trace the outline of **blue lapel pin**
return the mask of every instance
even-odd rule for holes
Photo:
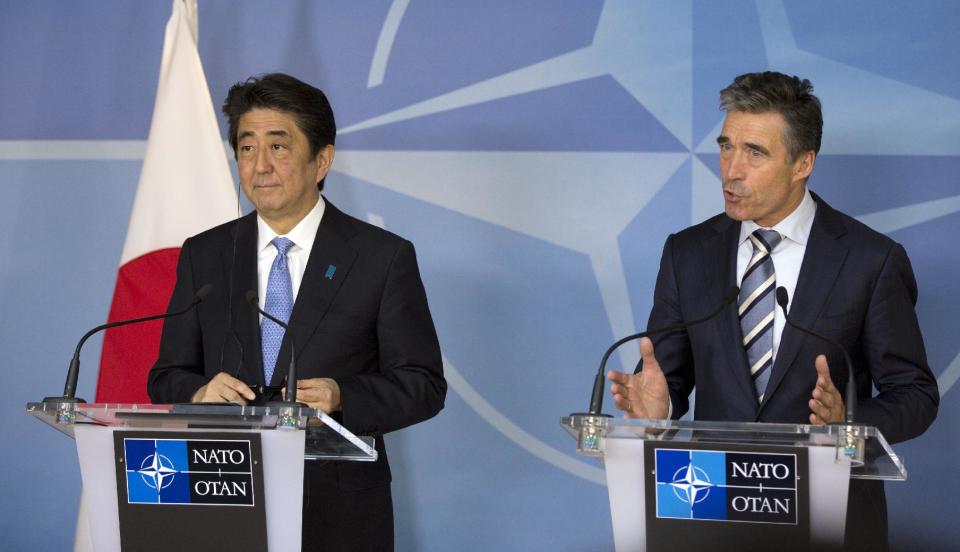
[[[336,271],[336,267],[332,264],[328,266],[325,274],[325,278],[329,280],[332,280],[334,275]]]

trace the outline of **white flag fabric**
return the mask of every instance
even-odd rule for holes
[[[197,0],[174,0],[171,16],[166,26],[157,94],[145,155],[122,255],[115,291],[109,317],[110,321],[149,315],[165,311],[175,281],[175,268],[180,246],[187,237],[237,217],[237,197],[226,153],[198,52]],[[157,321],[109,330],[104,338],[96,396],[97,402],[126,403],[149,403],[146,392],[146,374],[156,360],[162,323]]]
[[[161,67],[154,110],[143,164],[126,237],[109,317],[110,321],[149,315],[165,310],[174,285],[177,258],[182,243],[187,237],[237,217],[237,198],[217,120],[198,52],[197,0],[173,0],[172,13],[165,30]],[[109,330],[104,338],[96,395],[96,402],[125,403],[148,403],[145,376],[157,357],[162,322],[157,321]],[[87,502],[82,494],[75,539],[74,551],[96,550],[88,523]]]

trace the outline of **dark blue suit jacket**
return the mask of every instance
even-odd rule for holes
[[[878,427],[889,442],[899,442],[922,434],[936,417],[939,401],[938,385],[929,367],[915,311],[917,285],[903,246],[832,208],[814,194],[817,209],[789,312],[794,323],[842,343],[852,355],[859,403],[855,421]],[[819,353],[827,356],[833,381],[843,395],[849,377],[842,354],[823,342],[786,326],[762,405],[756,401],[735,304],[714,319],[684,331],[654,338],[655,354],[667,378],[675,419],[688,412],[690,392],[696,387],[695,420],[795,423],[809,424],[809,402],[817,377],[814,361]],[[668,237],[664,248],[648,328],[660,328],[704,317],[721,304],[728,288],[736,285],[736,261],[740,223],[722,214]],[[853,480],[848,501],[847,549],[882,550],[887,549],[885,499],[882,482]]]
[[[284,340],[271,384],[280,386],[290,361],[289,334],[295,337],[298,378],[333,377],[341,389],[342,412],[335,414],[352,433],[376,436],[377,462],[308,462],[305,475],[304,545],[321,546],[324,550],[355,549],[363,541],[372,549],[384,550],[392,547],[393,531],[389,484],[391,477],[382,435],[432,417],[443,407],[446,389],[439,346],[412,244],[407,240],[349,216],[327,202],[289,322],[290,332]],[[165,320],[158,360],[148,375],[148,392],[154,403],[188,402],[195,391],[223,370],[252,385],[264,383],[258,313],[244,300],[248,290],[257,290],[257,226],[255,213],[209,230],[187,240],[181,251],[170,311],[184,307],[203,284],[214,284],[213,293],[191,313]]]
[[[836,340],[849,350],[854,365],[859,403],[856,422],[877,426],[890,443],[901,441],[920,435],[936,417],[939,399],[936,381],[928,366],[914,307],[918,288],[907,256],[900,244],[835,210],[814,194],[817,209],[790,310],[792,322]],[[688,411],[688,395],[696,385],[695,420],[808,423],[808,403],[817,378],[814,362],[819,353],[828,356],[833,382],[843,394],[847,383],[847,370],[841,353],[819,340],[786,326],[762,405],[757,403],[750,376],[735,305],[730,306],[716,318],[686,331],[655,338],[655,352],[668,380],[675,418]],[[724,293],[736,283],[736,252],[741,224],[722,214],[669,237],[664,248],[648,327],[658,328],[705,316],[723,301]]]

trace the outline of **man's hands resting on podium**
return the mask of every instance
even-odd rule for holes
[[[230,403],[245,405],[256,398],[254,391],[242,381],[224,372],[220,372],[205,385],[199,388],[192,396],[191,402],[223,403]],[[341,409],[340,389],[335,380],[328,378],[311,378],[298,380],[297,385],[297,401],[329,414]],[[285,388],[282,394],[285,398]]]
[[[248,401],[254,400],[256,396],[254,392],[243,382],[224,372],[220,372],[205,385],[199,388],[192,396],[191,402],[219,403],[218,402],[246,405]]]

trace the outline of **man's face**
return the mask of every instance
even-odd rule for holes
[[[316,156],[311,157],[308,139],[297,125],[294,116],[286,112],[269,109],[256,108],[241,116],[238,123],[237,163],[242,189],[263,219],[279,233],[286,233],[313,208],[318,198],[317,182],[325,176],[333,160],[334,146],[325,146]]]
[[[806,179],[812,171],[815,155],[812,151],[800,155],[797,160],[791,162],[783,137],[786,123],[778,112],[752,113],[732,111],[727,114],[721,133],[717,140],[720,148],[720,165],[726,215],[738,221],[752,220],[761,226],[770,227],[781,221],[797,207],[803,198]]]

